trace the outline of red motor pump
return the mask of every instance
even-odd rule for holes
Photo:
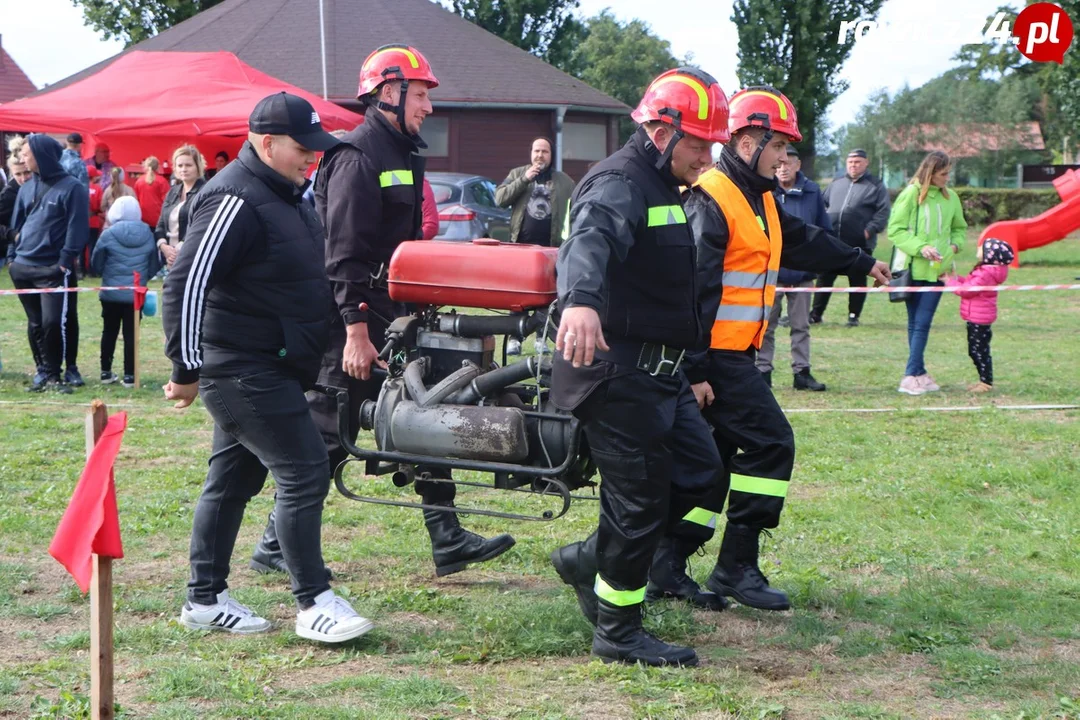
[[[361,428],[372,431],[377,450],[367,450],[348,442],[347,394],[334,388],[324,389],[338,397],[343,446],[359,460],[365,460],[367,475],[393,474],[394,484],[405,487],[419,476],[429,478],[432,467],[490,472],[495,480],[491,486],[454,480],[448,482],[506,490],[529,491],[562,500],[562,507],[532,515],[463,507],[457,511],[523,519],[548,520],[562,516],[570,506],[571,490],[588,485],[595,470],[575,417],[554,407],[548,398],[551,372],[549,357],[557,331],[548,311],[556,297],[556,249],[484,239],[470,242],[406,241],[396,249],[386,273],[391,300],[408,304],[414,311],[391,322],[381,356],[389,365],[378,401],[366,401],[361,408]],[[495,360],[496,336],[523,339],[535,333],[546,352],[508,363],[505,350],[499,363]],[[424,508],[421,503],[358,496],[345,486],[342,472],[349,460],[335,471],[336,486],[345,496],[362,501]]]

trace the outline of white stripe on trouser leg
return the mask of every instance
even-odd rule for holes
[[[61,341],[61,353],[59,367],[58,369],[62,369],[66,361],[67,333],[67,321],[69,297],[71,293],[63,293],[61,318],[60,319]],[[62,285],[65,289],[69,287],[69,277],[72,270],[66,270],[63,276]],[[62,373],[60,378],[63,379]]]
[[[201,240],[185,286],[181,314],[181,357],[186,368],[190,370],[198,368],[201,364],[199,348],[199,332],[202,316],[202,301],[213,263],[222,242],[243,203],[242,199],[229,195],[223,201],[216,211]]]

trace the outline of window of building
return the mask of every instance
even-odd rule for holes
[[[421,129],[421,136],[429,147],[421,151],[421,155],[429,157],[447,157],[449,153],[449,119],[445,117],[428,117],[424,122]]]
[[[574,122],[566,122],[563,126],[563,160],[595,161],[604,159],[607,155],[607,124],[598,124]]]

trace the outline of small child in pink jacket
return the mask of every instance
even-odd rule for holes
[[[998,291],[971,291],[963,288],[1001,285],[1007,278],[1009,264],[1014,260],[1014,252],[1007,242],[994,238],[987,238],[977,251],[977,263],[968,276],[947,275],[945,279],[945,285],[957,288],[956,293],[961,297],[960,314],[967,324],[968,353],[978,371],[980,382],[968,388],[973,393],[984,393],[993,390],[993,372],[990,345],[992,334],[991,324],[996,320]]]

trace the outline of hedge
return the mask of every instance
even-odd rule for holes
[[[964,210],[965,219],[969,225],[983,226],[998,221],[1033,217],[1042,213],[1060,203],[1060,197],[1055,189],[1010,189],[966,187],[956,187],[949,190],[955,190],[960,197]],[[903,188],[889,189],[891,201],[895,201],[896,197]]]

